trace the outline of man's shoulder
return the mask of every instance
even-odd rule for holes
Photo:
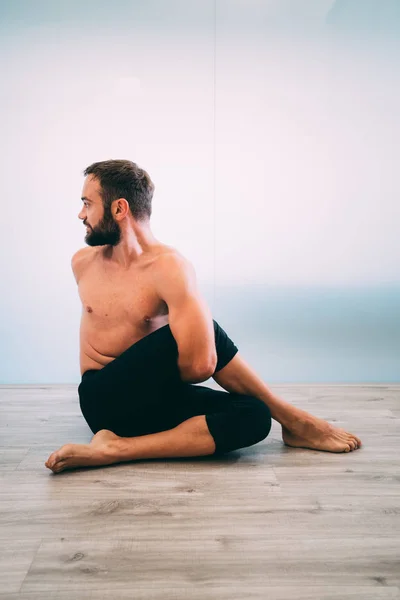
[[[192,287],[196,285],[196,274],[193,264],[179,251],[175,248],[171,247],[165,247],[159,254],[156,261],[154,261],[153,278],[153,282],[160,288],[162,297],[162,291],[169,287],[173,284],[178,286],[182,284],[188,287]]]
[[[71,264],[72,268],[75,278],[78,283],[80,277],[84,266],[97,255],[98,250],[96,247],[92,247],[88,246],[80,249],[72,255]]]
[[[182,267],[187,266],[191,264],[190,262],[180,251],[173,247],[165,244],[161,244],[157,249],[155,257],[157,260],[154,262],[161,267],[170,264],[181,265]]]
[[[72,262],[77,262],[85,258],[90,257],[95,255],[97,251],[97,248],[95,247],[86,246],[86,247],[81,248],[77,251],[76,251],[72,257]]]

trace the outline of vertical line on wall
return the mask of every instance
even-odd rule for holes
[[[213,291],[213,313],[215,313],[216,307],[215,299],[216,277],[216,22],[217,0],[214,0],[214,53],[213,76],[213,205],[214,209],[213,218]]]

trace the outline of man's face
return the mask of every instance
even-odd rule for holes
[[[92,175],[88,175],[85,180],[82,192],[82,198],[83,206],[81,211],[78,216],[84,223],[87,227],[86,231],[85,242],[90,246],[95,246],[108,245],[115,246],[120,242],[121,236],[121,232],[119,224],[114,219],[110,209],[104,209],[100,193],[100,184]]]

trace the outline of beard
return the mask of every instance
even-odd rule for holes
[[[117,222],[115,222],[109,209],[105,209],[103,218],[94,228],[90,228],[86,233],[85,240],[89,246],[97,246],[108,245],[115,246],[121,241],[121,229]]]

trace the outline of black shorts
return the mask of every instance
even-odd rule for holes
[[[178,365],[178,347],[168,324],[136,342],[101,370],[89,370],[84,373],[78,391],[82,413],[93,433],[105,428],[123,437],[132,437],[169,430],[193,416],[205,415],[207,424],[216,444],[216,452],[226,452],[254,444],[267,436],[271,428],[271,416],[267,404],[252,396],[216,390],[196,384],[181,381]],[[217,365],[214,373],[224,368],[239,350],[218,323],[213,319],[217,354]]]

